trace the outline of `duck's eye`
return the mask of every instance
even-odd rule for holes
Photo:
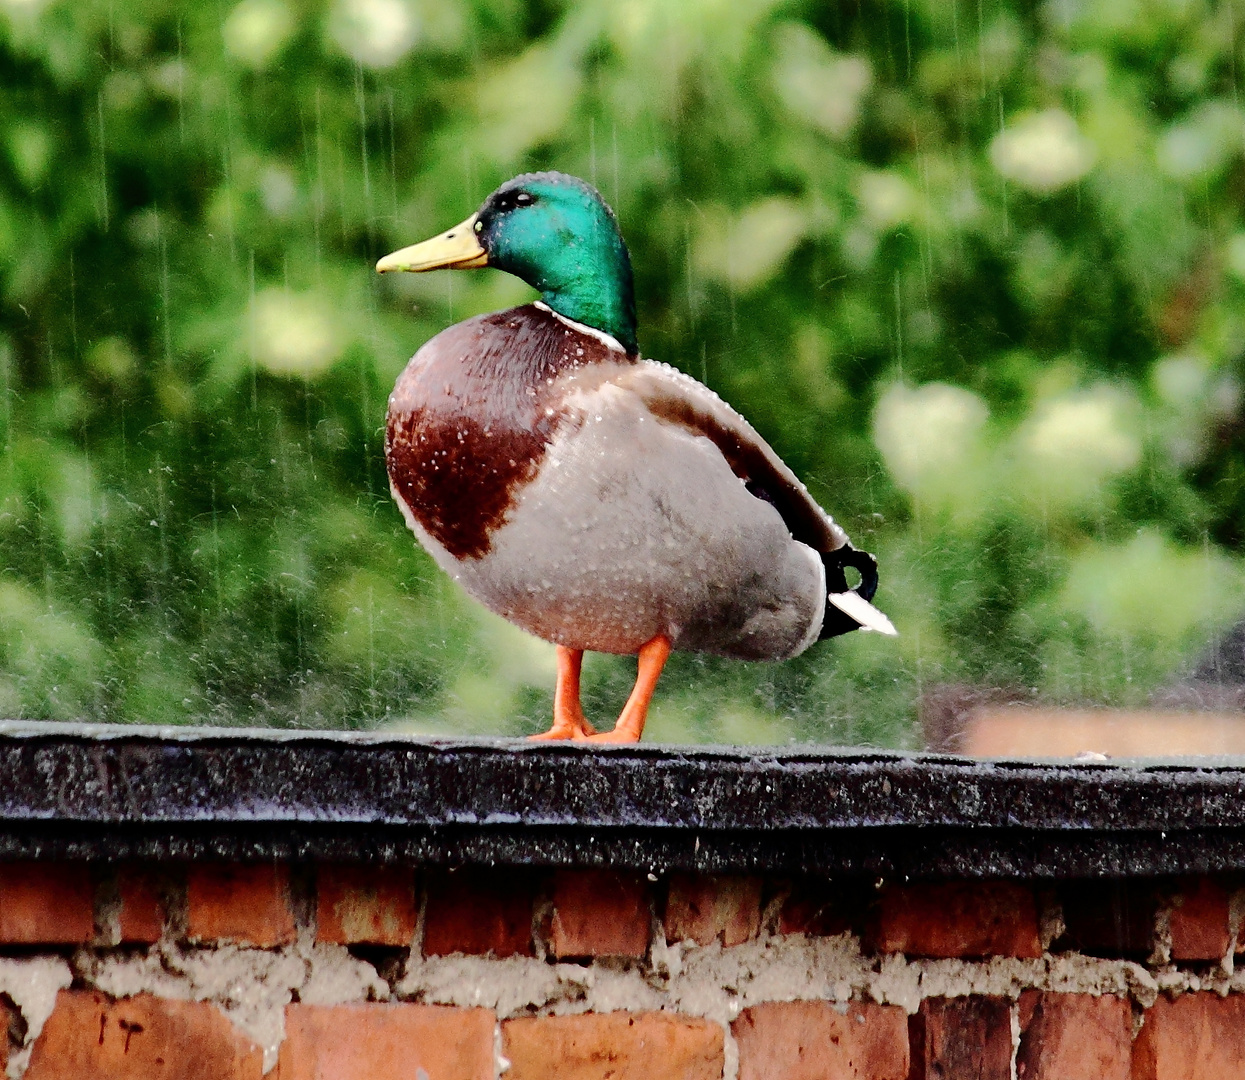
[[[477,220],[474,226],[474,231],[477,233],[483,232],[484,224],[482,221]]]
[[[515,195],[515,204],[518,206],[525,206],[531,204],[534,200],[532,195],[526,192],[521,192]]]

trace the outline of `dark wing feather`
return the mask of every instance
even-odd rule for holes
[[[641,397],[650,412],[659,420],[684,427],[711,440],[751,493],[774,506],[795,539],[822,553],[834,552],[848,544],[848,536],[816,502],[802,483],[744,418],[701,383],[667,365],[644,360],[618,378],[618,384]]]

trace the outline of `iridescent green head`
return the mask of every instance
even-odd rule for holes
[[[377,264],[377,270],[422,270],[492,266],[512,273],[536,288],[548,306],[565,317],[606,332],[632,354],[638,352],[632,269],[614,214],[595,189],[580,179],[556,171],[518,176],[493,191],[476,214],[445,234],[389,255]]]

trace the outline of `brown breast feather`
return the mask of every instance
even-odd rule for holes
[[[568,420],[556,387],[558,376],[592,364],[626,362],[625,357],[596,338],[571,328],[543,309],[528,305],[502,312],[475,317],[450,327],[423,345],[401,375],[390,398],[386,438],[386,463],[393,487],[425,530],[456,559],[478,559],[489,553],[492,533],[503,523],[521,488],[534,478],[557,427]]]

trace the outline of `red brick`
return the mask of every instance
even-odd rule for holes
[[[85,865],[70,863],[0,862],[0,944],[78,944],[90,941],[94,935],[94,890],[88,869]]]
[[[287,944],[295,940],[296,928],[289,904],[289,870],[285,864],[230,865],[218,864],[191,867],[187,876],[187,932],[190,940],[228,940],[263,947]]]
[[[272,1080],[375,1080],[379,1078],[417,1077],[429,1080],[493,1080],[495,1016],[490,1010],[407,1004],[359,1004],[331,1006],[293,1004],[286,1008],[286,1033]]]
[[[1022,1026],[1021,1041],[1017,1056],[1017,1080],[1128,1080],[1130,1068],[1132,1012],[1129,1000],[1114,996],[1048,992],[1035,995],[1033,1013]]]
[[[127,866],[119,869],[117,880],[120,898],[119,925],[121,943],[152,943],[158,941],[162,935],[166,914],[165,907],[156,875],[143,867]]]
[[[1185,882],[1170,911],[1171,955],[1172,960],[1220,960],[1227,954],[1230,945],[1229,896],[1226,889],[1206,877]]]
[[[669,942],[690,940],[704,947],[718,940],[725,946],[738,945],[757,936],[760,926],[761,880],[754,877],[674,874],[670,880],[664,922],[665,938]]]
[[[212,1004],[164,999],[143,995],[114,1002],[99,992],[60,992],[55,1008],[36,1042],[24,1080],[261,1080],[262,1050],[236,1030],[224,1014]]]
[[[916,956],[946,958],[1000,955],[1035,959],[1041,955],[1036,905],[1032,890],[1012,883],[985,882],[981,883],[949,883],[887,888],[880,894],[876,919],[869,935],[869,944],[876,952],[900,952]]]
[[[1119,958],[1128,957],[1141,962],[1153,951],[1159,898],[1154,883],[1133,879],[1060,882],[1056,889],[1062,912],[1064,932],[1053,946],[1059,951],[1077,951],[1096,956]]]
[[[640,1013],[615,1012],[602,1014],[517,1019],[502,1024],[503,1054],[511,1064],[505,1080],[677,1080],[720,1080],[724,1067],[724,1034],[721,1027],[705,1020],[659,1012]]]
[[[959,998],[929,998],[922,1002],[919,1012],[908,1019],[912,1060],[909,1080],[1011,1080],[1012,1038],[1010,1007],[1007,1001],[996,998],[974,996]]]
[[[852,1003],[844,1013],[825,1002],[766,1003],[746,1009],[730,1026],[739,1048],[739,1080],[907,1080],[909,1073],[909,1049],[907,1017],[901,1008],[870,1003]]]
[[[464,869],[432,876],[427,883],[423,949],[426,956],[449,955],[455,953],[501,957],[533,955],[532,926],[535,886],[531,876],[521,872],[492,872]]]
[[[850,900],[845,904],[841,885],[819,880],[799,880],[793,884],[780,909],[778,927],[779,934],[804,934],[812,936],[835,936],[854,929],[847,910],[853,906]]]
[[[553,900],[554,909],[550,929],[550,951],[556,957],[623,956],[641,958],[647,954],[650,932],[650,911],[647,885],[638,877],[609,871],[559,871],[554,877]]]
[[[1020,1032],[1027,1030],[1042,999],[1042,992],[1027,988],[1020,993],[1017,1003],[1018,1022]]]
[[[417,920],[417,908],[413,872],[409,869],[365,866],[321,865],[317,871],[317,941],[335,944],[370,944],[396,946],[410,946],[415,935]]]
[[[1207,991],[1182,995],[1174,1000],[1162,996],[1144,1013],[1144,1021],[1133,1047],[1131,1080],[1243,1080],[1245,1076],[1245,996],[1233,994],[1223,998]]]

